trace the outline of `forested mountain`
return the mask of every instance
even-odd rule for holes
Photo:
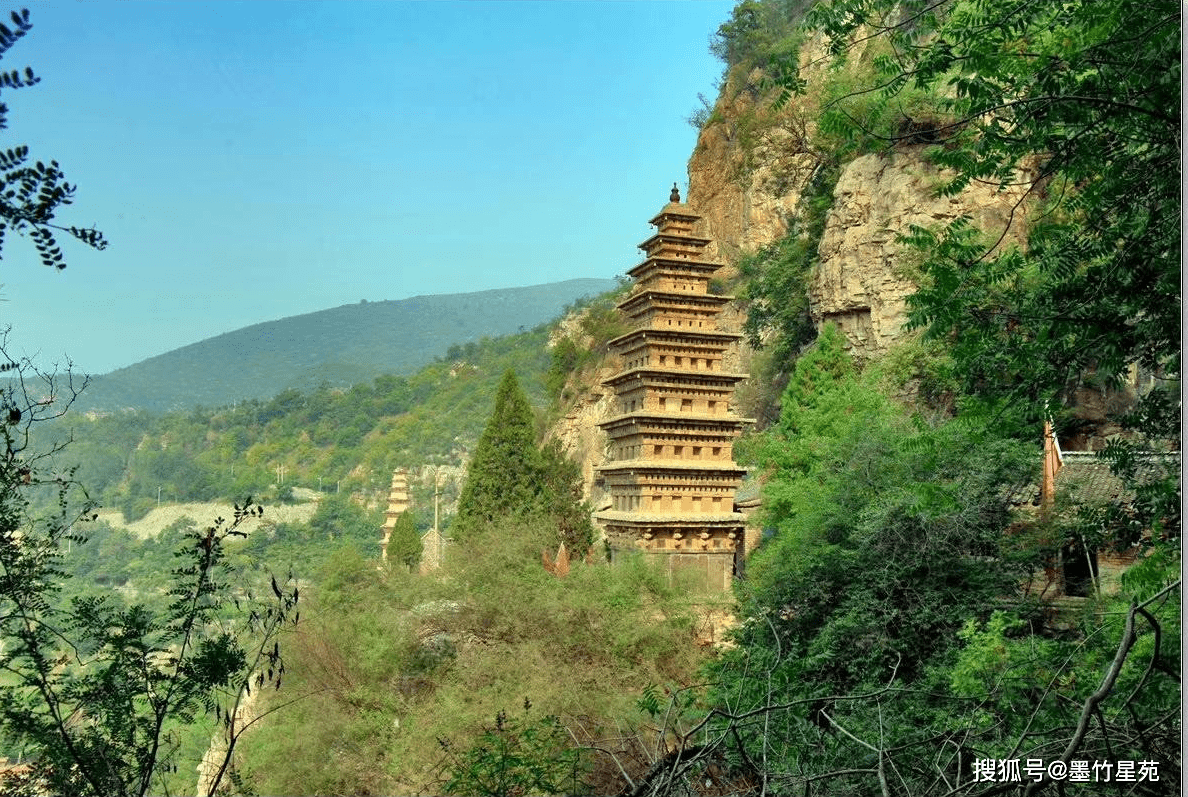
[[[142,410],[84,416],[73,413],[38,430],[41,446],[73,438],[57,461],[77,468],[77,475],[100,505],[121,510],[127,520],[136,520],[161,502],[234,501],[250,496],[267,501],[289,495],[293,489],[332,490],[358,495],[367,505],[384,500],[393,468],[404,467],[419,473],[430,466],[443,466],[453,475],[444,484],[452,497],[458,491],[457,478],[481,432],[499,379],[509,369],[516,371],[538,408],[550,405],[545,380],[550,363],[546,327],[531,331],[468,343],[451,352],[455,357],[434,362],[407,376],[388,374],[344,388],[323,385],[309,390],[287,389],[267,400],[252,399],[229,406],[158,413]],[[432,512],[422,499],[417,510]],[[419,497],[423,496],[419,477],[415,486]]]
[[[77,409],[107,411],[130,408],[160,411],[201,405],[215,407],[247,399],[268,399],[286,389],[310,390],[324,383],[342,388],[389,373],[407,375],[449,352],[450,347],[522,331],[554,319],[564,308],[581,298],[597,295],[614,287],[614,280],[580,279],[543,285],[460,294],[420,296],[402,300],[368,301],[252,325],[189,345],[93,378]]]

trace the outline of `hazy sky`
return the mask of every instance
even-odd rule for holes
[[[33,68],[41,84],[0,95],[9,108],[9,129],[0,132],[0,147],[28,144],[34,159],[56,159],[79,191],[58,222],[100,228],[112,243],[103,253],[64,238],[68,269],[58,273],[40,265],[30,241],[8,236],[0,265],[0,323],[13,326],[9,348],[48,363],[69,356],[79,370],[100,373],[251,323],[357,302],[528,285],[579,277],[612,277],[634,266],[651,217],[665,202],[674,180],[684,192],[696,133],[686,121],[702,93],[713,98],[722,67],[707,51],[710,34],[728,17],[733,2],[402,2],[31,3],[33,31],[4,56],[0,69]]]

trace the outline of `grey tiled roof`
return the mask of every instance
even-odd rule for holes
[[[1055,478],[1057,500],[1080,505],[1098,505],[1118,501],[1126,502],[1134,498],[1134,492],[1127,488],[1123,480],[1111,472],[1109,463],[1090,452],[1062,452],[1063,464],[1057,472]],[[1169,469],[1179,470],[1180,458],[1178,453],[1163,455],[1157,453],[1139,457],[1136,476],[1139,483],[1161,478],[1168,474]]]

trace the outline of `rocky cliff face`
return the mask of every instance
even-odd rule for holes
[[[817,325],[834,322],[844,331],[855,355],[869,357],[882,353],[899,337],[905,317],[905,297],[914,291],[897,237],[913,226],[941,226],[965,214],[985,229],[1010,229],[1012,239],[1018,236],[1020,191],[999,191],[996,185],[974,184],[956,196],[936,196],[945,176],[925,160],[923,145],[906,145],[879,154],[861,156],[844,165],[833,192],[833,202],[819,246],[819,263],[809,290],[812,314]],[[808,143],[815,126],[815,82],[824,79],[824,46],[811,41],[802,50],[801,69],[809,84],[804,96],[793,98],[778,115],[763,110],[768,100],[757,93],[758,75],[747,77],[746,85],[728,84],[689,161],[689,204],[704,216],[702,233],[718,242],[716,256],[727,264],[727,276],[732,276],[739,257],[759,249],[786,235],[819,158]]]
[[[816,324],[837,323],[845,333],[852,351],[860,357],[878,357],[900,336],[905,319],[905,298],[915,289],[897,237],[912,225],[941,225],[966,214],[989,229],[1005,229],[1021,216],[1018,193],[1000,192],[994,185],[975,185],[955,196],[935,195],[945,176],[923,158],[923,146],[915,144],[856,158],[842,167],[819,246],[819,263],[809,286],[810,309]],[[703,216],[698,233],[715,241],[706,254],[726,266],[718,273],[726,280],[736,276],[738,259],[786,236],[819,160],[810,143],[815,125],[813,81],[823,79],[826,60],[822,43],[810,42],[802,51],[801,66],[810,83],[804,97],[795,98],[776,116],[766,111],[769,101],[758,88],[760,75],[732,76],[719,99],[710,121],[704,126],[689,162],[688,204]],[[610,391],[597,384],[579,396],[566,417],[552,430],[582,462],[588,480],[604,458],[605,439],[597,425],[612,408]],[[723,320],[739,329],[746,315],[745,308],[735,305]],[[744,346],[731,366],[746,372],[751,353]],[[599,380],[615,372],[614,362],[600,369]],[[596,503],[601,497],[595,489],[590,496]],[[641,217],[652,210],[641,206]]]
[[[850,162],[843,170],[834,191],[834,200],[819,247],[820,263],[810,287],[811,312],[817,325],[837,322],[857,355],[876,356],[886,350],[900,335],[905,316],[905,298],[916,289],[907,272],[898,236],[908,232],[911,226],[942,226],[962,216],[969,216],[982,229],[1008,229],[1022,198],[1021,191],[999,191],[995,185],[975,184],[956,196],[938,196],[935,191],[945,177],[922,158],[922,147],[915,146],[881,155],[865,155]]]

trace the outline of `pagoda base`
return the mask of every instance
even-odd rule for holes
[[[729,591],[735,574],[740,571],[745,551],[745,529],[741,515],[736,513],[712,518],[691,518],[651,517],[631,513],[606,512],[595,515],[603,524],[613,560],[639,551],[663,567],[670,578],[689,579],[694,587],[713,592]]]

